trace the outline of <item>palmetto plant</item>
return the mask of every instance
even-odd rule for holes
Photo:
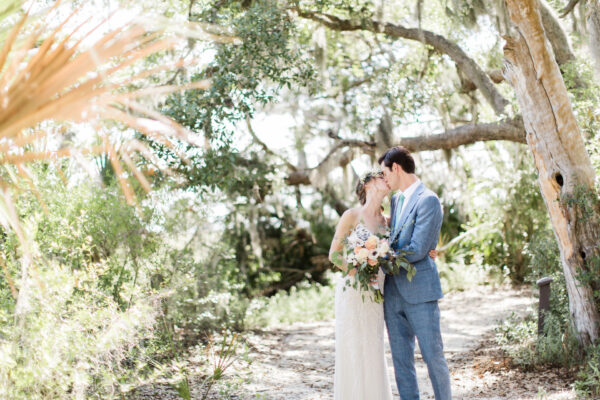
[[[109,120],[123,127],[132,128],[153,141],[177,151],[176,144],[181,143],[196,145],[203,143],[195,135],[172,120],[141,103],[142,97],[188,89],[206,89],[210,84],[206,81],[195,82],[183,87],[174,85],[148,87],[148,78],[169,69],[181,68],[195,60],[181,60],[151,69],[134,71],[133,67],[148,56],[171,49],[187,37],[220,42],[234,42],[236,38],[215,27],[189,23],[165,33],[169,27],[135,18],[114,20],[114,14],[101,20],[93,16],[87,17],[81,8],[66,14],[71,4],[63,5],[58,0],[52,8],[40,11],[32,18],[29,11],[21,12],[22,0],[0,1],[0,26],[6,26],[0,33],[0,171],[0,223],[7,229],[13,230],[21,243],[23,257],[21,277],[26,280],[28,267],[35,258],[19,220],[14,203],[15,188],[25,182],[30,183],[30,190],[36,191],[27,164],[36,161],[54,162],[60,158],[102,154],[107,156],[128,202],[132,205],[136,200],[128,178],[133,175],[144,189],[150,190],[150,185],[144,175],[136,166],[136,159],[143,157],[152,163],[159,163],[142,141],[115,134],[120,129],[106,129],[104,123]],[[57,148],[47,145],[61,141],[64,130],[56,129],[48,121],[64,121],[85,122],[94,127],[93,136],[85,141],[88,145],[71,144]],[[10,277],[6,276],[16,297],[17,291]]]

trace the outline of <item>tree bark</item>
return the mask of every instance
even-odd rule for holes
[[[593,205],[593,218],[581,218],[589,212],[580,201],[565,201],[569,199],[575,199],[582,189],[597,198],[594,187],[595,174],[573,113],[561,72],[553,56],[543,28],[537,0],[506,0],[509,14],[518,31],[517,37],[506,37],[504,75],[514,88],[522,111],[528,145],[533,155],[539,174],[539,182],[559,246],[569,298],[570,311],[581,343],[590,345],[599,337],[600,319],[595,303],[591,286],[580,281],[578,274],[589,270],[586,261],[598,255],[600,227],[598,222],[600,213],[596,200]]]

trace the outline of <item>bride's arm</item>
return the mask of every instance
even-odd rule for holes
[[[344,241],[346,237],[351,231],[355,224],[356,216],[355,210],[349,209],[343,213],[336,227],[336,230],[329,251],[329,260],[337,267],[344,271],[346,270],[346,260],[342,260],[340,265],[338,257],[334,257],[335,253],[340,253],[342,250],[344,245]]]

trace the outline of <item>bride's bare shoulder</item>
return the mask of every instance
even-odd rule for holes
[[[358,207],[353,207],[355,208],[350,208],[345,211],[342,215],[340,221],[347,225],[355,225],[359,218],[360,212],[360,208]]]
[[[342,217],[349,218],[358,218],[360,214],[361,208],[359,207],[354,207],[346,210],[342,215]]]

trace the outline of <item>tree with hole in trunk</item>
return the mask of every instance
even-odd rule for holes
[[[527,142],[534,158],[539,175],[539,182],[559,246],[569,297],[569,306],[580,342],[585,345],[597,341],[600,327],[600,317],[594,299],[593,283],[580,278],[591,271],[599,255],[600,233],[600,209],[595,188],[595,174],[578,127],[561,73],[553,55],[542,25],[538,0],[506,0],[512,22],[516,25],[516,36],[506,37],[504,75],[514,88],[523,115]]]

